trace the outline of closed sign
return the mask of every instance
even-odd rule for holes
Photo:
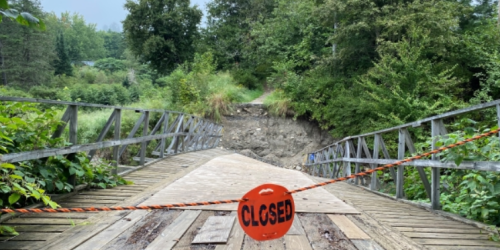
[[[240,202],[238,208],[238,217],[240,224],[247,235],[256,240],[260,241],[276,239],[285,235],[290,228],[293,222],[295,212],[295,208],[293,198],[291,194],[287,194],[287,189],[283,186],[272,184],[264,184],[250,191],[242,197],[248,201]]]

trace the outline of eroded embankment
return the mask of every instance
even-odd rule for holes
[[[269,115],[265,107],[260,104],[242,104],[235,107],[233,112],[225,117],[223,122],[224,130],[221,146],[225,149],[234,150],[245,155],[261,157],[269,161],[279,163],[286,167],[300,167],[304,161],[307,153],[321,148],[334,142],[334,140],[325,130],[321,130],[316,123],[300,119],[294,120],[290,117],[283,118]]]

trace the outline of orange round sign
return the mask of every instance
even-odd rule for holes
[[[253,189],[242,197],[248,201],[240,202],[238,208],[238,216],[239,222],[246,234],[255,240],[262,241],[276,239],[285,235],[292,225],[295,213],[295,207],[292,195],[287,193],[288,190],[283,186],[272,184],[264,184]]]

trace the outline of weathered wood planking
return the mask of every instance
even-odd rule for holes
[[[208,219],[200,230],[200,231],[196,236],[192,243],[195,244],[203,244],[226,243],[228,239],[235,220],[235,216],[212,216],[208,218]]]
[[[297,214],[294,215],[293,223],[290,229],[287,233],[287,235],[305,235],[305,232],[300,221],[297,216]]]
[[[336,225],[330,220],[326,214],[314,214],[309,213],[305,214],[300,214],[295,218],[300,220],[309,241],[313,249],[317,250],[332,249],[336,248],[339,249],[352,250],[356,250],[355,246],[350,242]]]
[[[312,250],[312,248],[309,242],[309,241],[305,235],[286,235],[284,236],[285,240],[286,250]]]
[[[148,211],[142,210],[137,210],[139,211],[134,211],[127,216],[128,219],[123,219],[118,221],[109,227],[104,231],[96,235],[87,241],[74,249],[76,250],[96,250],[100,249],[109,242],[116,238],[118,236],[124,231],[135,224],[138,221],[148,214]]]
[[[328,217],[332,220],[349,239],[371,239],[365,232],[358,227],[344,215],[333,215],[329,214]]]
[[[352,240],[352,243],[360,250],[386,250],[372,240]]]
[[[485,234],[464,234],[444,233],[432,233],[424,232],[426,233],[420,232],[403,232],[404,235],[413,238],[426,238],[447,239],[482,239],[487,240],[489,239],[489,235]]]
[[[344,183],[337,183],[323,187],[327,190],[337,195],[348,203],[361,210],[363,214],[354,216],[348,215],[346,216],[361,228],[384,248],[397,250],[405,248],[418,249],[419,246],[433,249],[438,246],[443,247],[440,249],[474,249],[497,247],[500,249],[499,245],[487,240],[489,233],[474,226],[470,223],[466,224],[461,221],[454,220],[441,216],[438,211],[436,213],[414,206],[368,192],[361,188]],[[318,178],[314,178],[319,181],[323,181],[325,179]],[[404,242],[408,246],[399,245]]]
[[[24,218],[20,217],[22,218],[16,218],[5,222],[2,224],[9,225],[34,225],[41,224],[46,225],[44,224],[51,225],[71,225],[80,223],[84,221],[84,220],[80,219],[76,219],[54,218]]]
[[[36,244],[37,242],[34,241],[10,241],[6,242],[2,242],[1,244],[2,250],[11,250],[28,249],[32,249],[34,248],[30,248],[30,245],[35,243]],[[43,243],[43,241],[38,241],[38,242],[39,243]]]
[[[19,236],[12,237],[14,236],[0,236],[0,241],[9,239],[12,241],[42,241],[49,240],[54,237],[56,237],[61,234],[60,233],[48,232],[35,232],[37,233],[31,232],[23,232],[18,235]]]
[[[174,222],[165,228],[162,232],[151,244],[147,246],[146,250],[165,250],[172,249],[185,232],[190,226],[194,222],[201,212],[201,210],[187,210],[182,213]]]
[[[136,205],[159,190],[168,185],[173,181],[191,171],[216,156],[228,154],[229,152],[222,150],[214,149],[206,151],[193,153],[188,153],[171,157],[163,161],[157,162],[137,171],[144,173],[161,173],[164,171],[172,173],[160,182],[153,185],[133,185],[144,188],[143,192],[134,195],[130,194],[125,195],[121,194],[108,194],[97,191],[84,191],[81,193],[87,193],[91,196],[107,198],[112,196],[125,199],[116,205],[121,206]],[[33,243],[31,249],[52,249],[56,250],[63,249],[70,249],[74,248],[98,234],[117,221],[122,219],[130,213],[125,211],[118,211],[114,212],[102,212],[95,215],[92,213],[86,213],[86,215],[94,215],[87,220],[85,226],[77,226],[75,227],[64,225],[51,226],[47,225],[42,226],[36,231],[45,231],[46,227],[58,232],[63,232],[60,236],[49,241]],[[175,162],[179,159],[185,159],[187,157],[192,164],[187,168],[182,167]],[[33,225],[21,226],[23,230],[31,231],[38,226]],[[55,229],[51,227],[64,227],[64,229]],[[3,246],[0,241],[0,250]]]
[[[244,243],[243,246],[243,250],[260,250],[264,249],[277,250],[285,250],[284,241],[284,237],[277,239],[265,241],[257,241],[251,238],[247,235],[245,235]]]
[[[174,250],[180,250],[191,249],[191,243],[206,221],[210,216],[214,216],[214,211],[202,211],[198,217],[195,221],[180,239],[173,249]],[[181,212],[180,210],[177,211]],[[176,210],[171,210],[174,211]]]
[[[414,238],[413,240],[418,243],[425,245],[436,245],[457,246],[492,246],[496,247],[500,249],[500,243],[498,242],[489,241],[483,240],[476,240],[454,239],[436,239],[418,238]]]
[[[226,250],[241,249],[244,240],[245,234],[240,224],[239,225],[239,220],[234,220],[237,222],[235,222],[232,230],[230,236],[226,245],[218,245],[215,250]]]
[[[168,203],[217,200],[238,199],[250,190],[264,183],[273,183],[282,185],[289,189],[297,188],[314,184],[312,180],[297,171],[279,168],[255,160],[238,154],[231,154],[218,157],[208,162],[199,168],[181,178],[143,202],[142,205],[150,205]],[[296,212],[318,212],[350,214],[359,214],[359,212],[355,209],[321,188],[317,188],[303,192],[294,195]],[[223,204],[217,205],[185,208],[188,209],[219,210],[229,210],[233,211],[237,210],[237,204]]]

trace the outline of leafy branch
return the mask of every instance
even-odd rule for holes
[[[4,16],[22,25],[41,30],[46,30],[46,27],[44,22],[40,19],[27,12],[20,12],[17,10],[9,7],[7,0],[0,0],[0,23],[1,23]]]

